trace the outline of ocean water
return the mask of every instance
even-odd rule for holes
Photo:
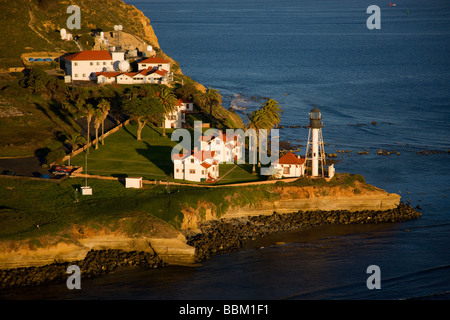
[[[128,0],[150,18],[162,49],[180,63],[183,73],[203,84],[219,90],[224,97],[224,105],[238,107],[242,117],[258,106],[258,98],[268,97],[276,99],[283,108],[282,126],[307,125],[309,112],[316,104],[321,111],[324,124],[323,133],[326,154],[348,149],[344,155],[338,153],[336,171],[362,174],[368,182],[385,190],[401,194],[403,200],[421,208],[421,219],[397,224],[323,227],[306,232],[295,232],[263,239],[250,243],[238,252],[214,257],[195,268],[175,267],[147,271],[119,273],[95,279],[82,281],[82,290],[69,291],[62,285],[11,291],[6,298],[79,299],[269,299],[301,300],[306,299],[448,299],[450,295],[450,171],[448,167],[450,156],[450,89],[450,2],[443,0],[420,1],[396,1],[397,7],[389,7],[389,1],[374,1],[218,0],[178,0],[138,1]],[[308,131],[301,127],[280,129],[281,139],[299,146],[304,154]],[[366,25],[368,5],[377,4],[381,10],[381,30],[369,30]],[[369,265],[378,265],[381,271],[381,289],[369,290],[366,285]],[[377,155],[379,149],[400,152],[387,156]],[[366,156],[357,151],[369,151]]]

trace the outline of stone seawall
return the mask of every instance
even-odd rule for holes
[[[66,273],[68,265],[77,265],[80,269],[82,278],[90,278],[109,273],[126,268],[136,268],[147,269],[158,268],[166,265],[158,256],[155,252],[139,252],[135,251],[129,252],[122,250],[108,249],[110,250],[90,250],[83,260],[70,262],[58,263],[56,262],[45,266],[37,267],[18,268],[7,270],[0,270],[0,289],[24,287],[50,284],[53,283],[64,283],[70,275]]]
[[[238,250],[247,241],[277,233],[298,230],[304,230],[328,224],[372,224],[400,222],[419,218],[421,214],[410,206],[401,202],[396,208],[382,211],[372,210],[352,211],[346,210],[318,211],[300,211],[293,213],[280,214],[275,212],[270,215],[249,216],[244,218],[237,218],[213,220],[200,224],[200,232],[193,232],[187,235],[187,244],[196,248],[196,261],[200,262],[214,255]]]

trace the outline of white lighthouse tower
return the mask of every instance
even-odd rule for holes
[[[321,175],[323,178],[324,174],[325,156],[323,139],[322,134],[322,130],[323,124],[321,120],[321,114],[319,109],[315,106],[309,114],[310,121],[309,128],[309,132],[305,158],[306,160],[306,164],[311,163],[311,173],[312,177],[319,177],[319,165],[321,168]]]

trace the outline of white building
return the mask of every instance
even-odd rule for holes
[[[119,84],[168,84],[172,81],[167,71],[163,70],[153,69],[146,69],[136,72],[112,72],[108,71],[104,72],[98,72],[94,74],[97,80],[97,83],[104,84],[116,83]]]
[[[298,156],[290,152],[282,156],[278,160],[273,162],[269,168],[261,168],[261,174],[274,176],[277,178],[282,178],[299,177],[304,176],[305,172],[305,159]]]
[[[193,102],[183,99],[178,99],[177,106],[177,110],[167,115],[166,116],[164,123],[165,128],[182,128],[182,127],[186,120],[186,114],[191,113],[189,112],[194,112]]]
[[[111,52],[104,50],[86,50],[64,57],[65,63],[66,74],[71,76],[72,80],[84,80],[82,81],[97,80],[95,75],[97,72],[112,71],[118,70],[119,63],[124,60],[124,52]]]
[[[220,132],[220,135],[202,135],[200,138],[200,142],[201,150],[206,151],[214,151],[214,159],[220,163],[232,163],[241,157],[243,151],[242,144],[238,139],[239,135],[235,134],[228,134]]]
[[[151,69],[160,69],[165,70],[170,73],[170,69],[171,65],[170,61],[157,57],[151,57],[138,62],[138,70]]]
[[[219,166],[218,162],[214,158],[214,152],[201,151],[197,151],[190,155],[186,154],[183,156],[174,156],[173,160],[174,166],[174,179],[187,180],[191,181],[204,182],[212,182],[216,180],[219,176]]]
[[[126,177],[125,180],[125,187],[128,188],[138,188],[138,189],[142,188],[143,184],[142,179],[142,177]]]

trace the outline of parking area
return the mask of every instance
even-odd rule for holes
[[[29,157],[13,158],[0,159],[0,174],[8,174],[20,176],[39,177],[43,175],[48,175],[52,177],[48,169],[41,167],[40,162],[38,158],[34,156]]]

